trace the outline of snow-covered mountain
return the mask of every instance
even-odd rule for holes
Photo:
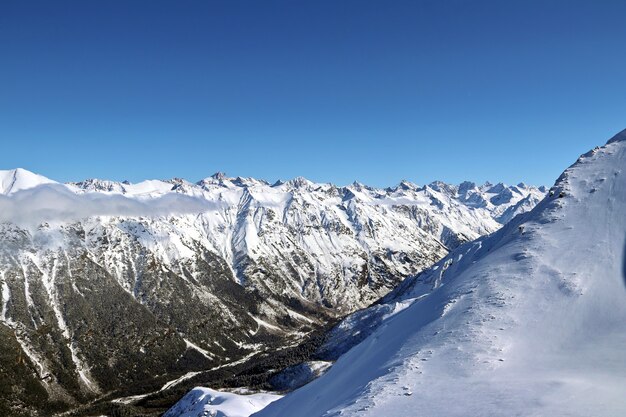
[[[283,416],[405,416],[409,415],[450,416],[486,415],[493,416],[623,416],[626,412],[626,362],[624,354],[626,343],[626,153],[626,130],[601,147],[585,154],[559,178],[547,197],[533,210],[518,217],[494,234],[460,246],[430,269],[405,281],[381,303],[352,316],[335,329],[330,342],[337,347],[341,337],[364,331],[370,334],[340,358],[325,375],[270,405],[254,416],[262,417]]]
[[[302,178],[273,184],[250,178],[229,178],[220,173],[193,184],[181,179],[145,181],[137,184],[99,180],[60,184],[21,169],[0,172],[0,285],[1,303],[0,330],[6,334],[7,351],[18,352],[0,361],[19,363],[6,380],[16,387],[32,386],[31,392],[60,404],[80,403],[116,390],[148,391],[184,373],[219,367],[269,350],[299,343],[330,320],[366,306],[389,292],[407,276],[414,275],[462,243],[497,230],[508,217],[531,208],[546,192],[541,187],[464,184],[457,186],[435,183],[422,187],[406,182],[390,189],[378,189],[355,183],[346,187],[314,183]],[[30,404],[23,394],[19,401]]]

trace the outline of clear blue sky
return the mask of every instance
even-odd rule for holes
[[[626,1],[365,1],[234,1],[52,1],[2,0],[0,4],[0,169],[23,167],[61,181],[93,177],[136,180],[179,176],[195,181],[220,170],[234,176],[253,176],[272,180],[297,176],[343,184],[357,180],[377,186],[392,185],[405,178],[421,184],[439,179],[456,183],[465,179],[549,184],[580,154],[626,127]]]

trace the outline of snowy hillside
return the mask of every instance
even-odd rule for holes
[[[531,212],[519,217],[495,234],[461,246],[436,265],[415,278],[408,279],[386,299],[386,306],[375,306],[369,313],[385,315],[382,323],[371,335],[340,358],[325,375],[274,403],[254,416],[261,417],[284,416],[452,416],[484,415],[495,416],[622,416],[626,414],[626,362],[624,354],[626,343],[626,166],[626,134],[625,130],[603,147],[584,155],[559,178],[548,197]],[[344,326],[358,331],[359,316]]]
[[[0,195],[8,195],[20,191],[36,187],[45,184],[52,184],[56,182],[44,177],[20,168],[16,169],[10,170],[0,170]]]
[[[242,395],[226,392],[221,392],[205,388],[196,388],[191,391],[162,417],[248,417],[255,412],[262,409],[272,402],[280,398],[280,396],[271,394],[258,394]]]
[[[37,386],[49,399],[71,405],[120,389],[140,394],[189,373],[213,369],[300,343],[330,320],[366,306],[391,291],[404,277],[414,275],[446,255],[450,248],[499,228],[504,214],[527,211],[546,191],[528,186],[433,184],[421,187],[405,182],[388,189],[376,189],[356,183],[346,187],[314,183],[302,178],[272,185],[262,180],[215,175],[193,184],[181,179],[145,181],[137,184],[97,180],[63,185],[23,170],[1,171],[0,218],[0,332],[7,333],[7,351],[18,352],[18,369],[6,376],[13,386]],[[15,363],[15,355],[8,355],[0,363]]]

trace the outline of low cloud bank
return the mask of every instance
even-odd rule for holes
[[[120,195],[111,195],[95,193],[75,194],[62,185],[41,185],[33,188],[16,192],[8,196],[0,195],[0,222],[31,226],[44,222],[65,221],[75,221],[85,218],[97,216],[155,217],[178,214],[195,214],[217,209],[221,207],[220,203],[206,200],[202,198],[173,193],[150,199],[140,199],[130,198]]]

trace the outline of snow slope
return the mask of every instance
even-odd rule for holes
[[[559,178],[548,197],[529,213],[518,217],[495,234],[461,246],[432,268],[413,279],[409,279],[385,301],[391,306],[404,302],[410,305],[395,314],[390,314],[371,335],[340,358],[325,375],[274,403],[254,416],[261,417],[284,416],[449,416],[548,416],[624,416],[626,412],[626,249],[626,136],[625,131],[616,136],[605,146],[585,154]]]
[[[198,387],[192,390],[163,416],[164,417],[247,417],[266,406],[270,403],[280,398],[280,395],[268,394],[256,394],[242,395],[233,393],[216,391],[211,389]]]
[[[56,182],[44,177],[21,168],[10,170],[0,170],[0,194],[8,195],[15,192],[32,188],[45,184],[55,184]]]

